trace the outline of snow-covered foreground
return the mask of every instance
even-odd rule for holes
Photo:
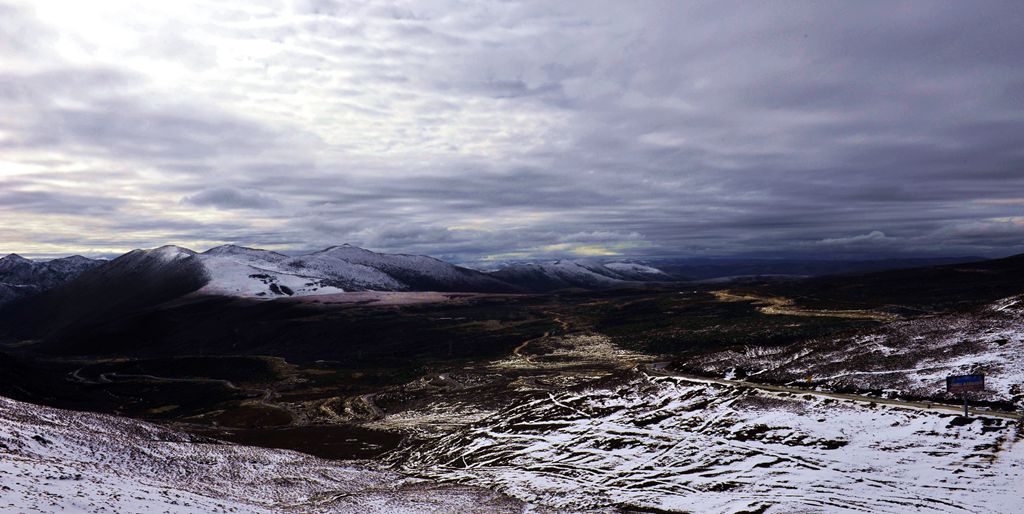
[[[0,398],[0,512],[172,512],[176,513],[221,512],[517,512],[525,509],[522,503],[485,490],[461,486],[445,486],[396,474],[326,461],[294,452],[220,444],[138,421],[103,415],[58,410]]]
[[[762,379],[781,381],[803,381],[809,375],[815,384],[836,388],[853,388],[865,390],[888,390],[895,393],[923,397],[941,397],[945,395],[945,377],[952,375],[982,373],[986,375],[986,392],[977,394],[979,398],[1012,402],[1024,408],[1024,295],[1005,299],[973,312],[947,314],[890,323],[876,329],[848,337],[828,338],[781,347],[752,347],[696,356],[687,365],[705,372],[726,374],[735,369],[741,369]]]
[[[620,386],[547,394],[502,410],[459,431],[405,452],[406,467],[423,475],[496,488],[524,500],[574,510],[626,507],[692,512],[1024,512],[1024,434],[1020,425],[998,419],[968,419],[895,407],[763,391],[726,385],[696,383],[673,377],[638,375]]]

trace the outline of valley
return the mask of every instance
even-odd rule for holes
[[[459,484],[497,493],[517,508],[621,512],[660,511],[780,512],[797,510],[956,511],[976,504],[1001,513],[1016,505],[1011,484],[1020,478],[1024,379],[1017,361],[1024,352],[1024,304],[1017,295],[991,299],[1004,285],[977,294],[978,283],[947,285],[946,296],[960,290],[956,308],[937,309],[941,295],[851,296],[850,292],[876,276],[852,277],[842,288],[822,289],[821,279],[635,283],[539,292],[364,291],[258,297],[219,293],[201,285],[172,297],[137,295],[140,301],[82,313],[41,295],[15,303],[0,315],[15,316],[27,305],[45,309],[64,326],[49,325],[24,338],[23,326],[0,325],[7,335],[0,345],[0,395],[40,405],[118,415],[196,438],[301,454],[409,476],[435,484]],[[962,417],[958,399],[942,390],[945,375],[985,372],[987,391],[973,396],[971,418]],[[50,298],[65,298],[89,284],[90,277],[51,290]],[[164,259],[171,274],[190,269],[187,256]],[[935,289],[934,281],[903,286]]]
[[[0,0],[0,514],[556,514],[1024,514],[1024,29],[1024,2],[714,2],[663,0],[628,2],[237,0],[170,2]]]

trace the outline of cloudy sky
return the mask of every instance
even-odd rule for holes
[[[102,256],[171,242],[201,250],[225,242],[296,252],[346,242],[378,250],[430,254],[467,263],[570,256],[804,256],[1007,255],[1024,251],[1024,2],[448,2],[350,3],[327,0],[190,2],[47,1],[0,2],[0,252],[39,256],[75,253]]]

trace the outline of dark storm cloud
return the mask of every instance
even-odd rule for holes
[[[17,190],[2,191],[0,209],[40,213],[80,211],[104,227],[121,227],[123,244],[156,246],[167,239],[275,245],[307,250],[346,241],[384,250],[428,253],[469,262],[508,256],[571,256],[604,251],[626,255],[790,255],[1007,254],[1024,251],[1024,7],[1015,2],[620,3],[555,4],[514,2],[359,7],[330,1],[305,1],[284,12],[227,4],[207,12],[155,16],[161,21],[123,55],[135,64],[54,58],[46,66],[25,65],[53,53],[58,34],[69,29],[26,6],[2,8],[0,42],[20,64],[0,74],[0,154],[24,166]],[[138,214],[135,201],[166,197],[164,203]],[[119,207],[114,213],[95,210],[97,197]],[[44,171],[46,158],[61,166],[63,175]],[[69,194],[69,179],[84,190]],[[97,190],[84,191],[91,175]]]

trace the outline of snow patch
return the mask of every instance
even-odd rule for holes
[[[955,416],[811,396],[800,397],[724,385],[692,382],[681,378],[641,376],[619,386],[538,395],[508,407],[464,429],[409,450],[405,466],[419,474],[496,488],[522,499],[564,509],[679,510],[689,512],[980,512],[1022,512],[1024,505],[1019,486],[1024,480],[1024,436],[1012,422],[992,417],[957,423]]]
[[[323,460],[292,451],[239,446],[192,436],[135,420],[41,407],[0,397],[0,512],[68,512],[91,513],[132,512],[202,513],[343,512],[347,513],[480,512],[523,512],[524,504],[492,492],[464,486],[444,486],[394,473]]]

